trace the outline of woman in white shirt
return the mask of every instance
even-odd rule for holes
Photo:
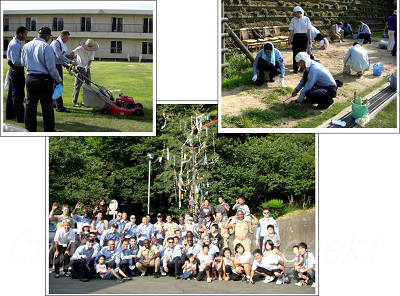
[[[246,250],[245,252],[244,246],[240,243],[239,243],[235,245],[235,256],[234,263],[237,265],[242,265],[244,268],[246,276],[247,281],[251,280],[250,279],[251,269],[250,262],[251,258],[251,254],[250,251]]]
[[[292,45],[293,57],[293,67],[294,73],[298,73],[298,65],[295,59],[296,53],[310,51],[312,46],[311,29],[312,27],[310,19],[304,15],[304,10],[300,6],[296,6],[293,10],[293,14],[294,16],[291,21],[289,26],[290,34],[288,42],[288,45]]]

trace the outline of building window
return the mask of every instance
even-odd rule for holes
[[[111,51],[109,52],[114,53],[122,53],[122,41],[111,41]]]
[[[153,51],[152,42],[142,42],[142,54],[153,54]]]
[[[37,30],[36,27],[37,22],[36,18],[31,17],[27,17],[26,20],[26,27],[28,31],[35,31]]]
[[[91,17],[81,17],[81,32],[90,32],[91,30]]]
[[[9,41],[8,39],[4,39],[3,47],[3,51],[7,51],[8,47]]]
[[[3,18],[3,31],[9,31],[9,18]]]
[[[144,18],[143,25],[143,33],[153,33],[153,29],[152,18]]]
[[[123,30],[123,18],[119,18],[113,17],[112,20],[112,32],[122,32]]]
[[[52,31],[62,31],[64,29],[63,26],[64,25],[63,22],[63,18],[61,17],[53,17],[53,20]]]

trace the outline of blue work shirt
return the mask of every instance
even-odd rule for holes
[[[111,233],[111,229],[107,229],[109,230],[105,230],[101,236],[100,241],[100,246],[102,247],[106,245],[109,240],[114,240],[115,244],[115,245],[119,245],[118,244],[120,237],[120,233],[117,231],[116,231],[113,233]]]
[[[126,249],[122,249],[118,251],[116,256],[115,261],[118,268],[122,260],[128,260],[129,262],[129,266],[132,266],[132,251],[128,248]]]
[[[396,29],[397,20],[397,16],[395,15],[393,15],[389,17],[387,23],[388,21],[387,29],[390,30],[395,31]]]
[[[97,258],[104,254],[105,258],[105,261],[110,261],[115,260],[118,253],[115,249],[112,251],[110,250],[108,246],[104,246],[97,255]]]
[[[91,219],[80,216],[75,214],[71,214],[71,216],[75,221],[77,225],[77,231],[79,234],[82,230],[82,228],[83,224],[87,223],[87,224],[91,225]]]
[[[72,61],[65,57],[65,51],[63,51],[62,46],[60,43],[62,41],[56,40],[54,40],[50,45],[52,48],[54,52],[55,56],[55,63],[63,65],[61,64],[67,63],[67,64],[71,62]]]
[[[172,262],[175,257],[181,257],[182,255],[181,249],[179,246],[175,246],[172,248],[168,248],[170,247],[165,248],[164,251],[162,260],[163,264],[163,267],[166,267],[168,262]],[[168,261],[167,257],[170,256],[170,258]]]
[[[125,226],[128,222],[128,221],[114,219],[113,219],[109,221],[109,227],[111,227],[113,223],[117,223],[118,225],[118,231],[121,232],[122,232]]]
[[[142,222],[137,228],[136,233],[138,241],[143,241],[146,239],[150,240],[153,235],[153,226],[150,224],[146,224],[145,226]],[[140,233],[141,231],[141,235]]]
[[[125,224],[125,238],[127,238],[136,237],[136,233],[137,225],[134,223],[130,222]]]
[[[27,67],[27,74],[50,74],[57,84],[61,83],[62,80],[55,66],[55,58],[53,49],[48,45],[44,39],[37,37],[31,41],[23,46],[21,53],[21,62],[22,66]]]
[[[21,42],[17,37],[13,37],[12,41],[9,44],[7,50],[7,60],[11,61],[15,67],[16,66],[22,67],[21,60],[21,54],[22,46]]]
[[[370,29],[368,25],[364,23],[362,23],[360,28],[358,28],[358,34],[371,34],[371,33]]]
[[[296,101],[301,103],[305,97],[305,93],[310,90],[316,85],[324,87],[333,86],[337,86],[335,80],[331,74],[328,69],[327,69],[321,64],[312,60],[310,67],[304,70],[308,72],[308,78],[306,84],[304,81],[304,75],[300,82],[296,87],[296,91],[302,90],[299,96]]]
[[[95,230],[104,230],[106,229],[105,222],[103,220],[99,221],[96,220],[95,223]],[[96,236],[99,241],[101,237],[101,234],[97,233],[96,232]]]
[[[88,265],[92,259],[93,260],[95,258],[96,250],[95,252],[94,248],[88,249],[86,245],[83,245],[78,247],[73,255],[72,254],[71,260],[77,260],[82,259],[81,256],[81,255],[85,255],[87,256],[86,261],[86,265]]]
[[[275,56],[275,64],[279,66],[281,72],[280,75],[281,79],[282,77],[283,79],[285,74],[284,61],[280,52],[278,49],[274,48]],[[259,58],[263,58],[268,64],[270,60],[270,56],[264,53],[264,51],[263,49],[259,51],[253,64],[253,75],[256,75],[257,73],[257,65]]]
[[[155,233],[156,239],[164,239],[164,234],[161,230],[163,223],[156,222],[154,225],[153,230]]]
[[[345,33],[349,33],[352,32],[352,28],[350,24],[348,22],[347,24],[343,26],[343,29]]]

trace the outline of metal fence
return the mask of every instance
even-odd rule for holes
[[[152,33],[152,31],[152,29],[148,30],[148,27],[141,24],[125,24],[121,25],[103,24],[86,24],[86,26],[82,24],[72,23],[64,23],[63,25],[53,26],[53,23],[34,23],[36,24],[31,24],[30,29],[28,26],[29,31],[38,31],[41,27],[45,26],[49,27],[52,31],[56,31],[67,30],[71,32],[113,32],[134,33]],[[26,26],[26,24],[9,24],[8,26],[4,26],[3,29],[5,31],[10,31],[15,32],[19,26]]]

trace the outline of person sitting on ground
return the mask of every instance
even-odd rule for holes
[[[268,235],[264,236],[264,240],[262,245],[264,245],[267,240],[271,240],[274,244],[275,248],[279,250],[280,242],[280,238],[278,234],[276,233],[273,225],[268,225],[267,228],[267,234]]]
[[[209,254],[209,246],[205,244],[202,248],[202,253],[197,256],[199,260],[199,272],[197,276],[197,280],[201,282],[204,278],[205,274],[207,278],[207,282],[210,283],[212,280],[211,275],[211,271],[213,260],[211,254]]]
[[[268,209],[264,209],[262,213],[263,213],[263,218],[262,218],[258,221],[256,235],[256,247],[262,249],[264,244],[264,239],[268,234],[268,228],[269,224],[274,226],[274,230],[279,236],[279,229],[277,223],[273,217],[270,217],[270,213]]]
[[[186,261],[182,268],[183,269],[183,273],[182,280],[189,280],[195,278],[197,273],[197,263],[193,254],[189,254]]]
[[[60,268],[62,268],[65,276],[69,276],[68,272],[68,268],[70,261],[71,253],[71,249],[70,251],[72,245],[75,241],[75,233],[71,228],[71,224],[70,220],[63,220],[63,227],[57,230],[54,239],[55,251],[54,255],[55,275],[56,279],[60,277]]]
[[[279,278],[276,284],[289,283],[289,279],[284,265],[284,260],[287,261],[287,260],[283,254],[283,253],[276,249],[273,242],[271,240],[267,240],[265,243],[265,251],[263,252],[263,256],[269,260],[271,260],[267,262],[274,262],[274,264],[277,265],[273,267],[278,270],[279,270],[279,275],[274,274],[276,275],[275,276]]]
[[[224,243],[223,237],[221,235],[218,231],[219,230],[218,225],[219,224],[213,223],[211,226],[210,236],[209,234],[211,244],[215,245],[216,246],[221,250],[222,250]]]
[[[352,36],[353,33],[352,28],[350,23],[344,23],[342,28],[344,32],[344,37],[346,37],[348,35]]]
[[[105,259],[106,258],[102,255],[98,257],[96,267],[96,272],[102,279],[107,280],[117,279],[121,282],[123,282],[127,280],[131,280],[131,278],[126,275],[120,268],[110,269],[108,269],[104,263]],[[122,278],[119,276],[121,274]]]
[[[127,276],[131,275],[131,271],[134,270],[135,266],[133,264],[132,253],[130,249],[129,248],[129,243],[128,239],[124,239],[122,243],[121,250],[117,253],[115,261],[116,262],[116,266],[122,270],[124,274],[129,275]]]
[[[175,229],[176,231],[178,229],[178,225],[174,222],[173,223],[171,214],[167,214],[166,217],[166,221],[163,226],[164,233],[165,239],[163,244],[164,246],[165,247],[169,237],[173,237],[175,233]]]
[[[149,222],[146,216],[145,215],[142,219],[142,223],[138,226],[136,231],[137,235],[137,241],[139,246],[143,246],[144,241],[145,239],[150,240],[153,235],[153,227]]]
[[[251,268],[250,266],[251,254],[249,250],[245,250],[242,244],[240,243],[239,243],[235,245],[235,257],[234,261],[236,265],[242,265],[244,268],[246,276],[246,280],[249,281],[250,278]]]
[[[91,226],[91,230],[92,232],[96,232],[96,238],[98,242],[99,242],[104,231],[108,229],[108,222],[107,220],[103,220],[103,216],[102,212],[98,212],[96,216],[96,219],[93,220]]]
[[[75,206],[72,212],[71,211],[71,216],[74,220],[77,226],[77,231],[79,234],[82,230],[82,225],[85,224],[85,223],[90,225],[92,221],[88,216],[88,210],[86,209],[82,209],[82,216],[76,214],[77,210],[82,208],[82,203],[78,202]]]
[[[231,250],[227,247],[222,250],[223,256],[223,277],[225,281],[229,281],[230,279],[230,275],[233,271],[235,266],[236,266],[234,262],[234,258],[232,258]]]
[[[279,74],[280,76],[279,86],[284,87],[285,66],[283,58],[279,50],[275,48],[273,44],[269,42],[264,44],[263,49],[259,51],[253,64],[253,75],[252,79],[255,84],[261,86],[264,82],[265,72],[267,72],[269,76],[269,82],[273,82],[276,80],[273,78]],[[256,74],[258,70],[258,75]]]
[[[52,206],[51,213],[50,211],[49,217],[49,221],[53,221],[57,223],[57,229],[63,227],[63,221],[67,219],[70,220],[69,212],[69,208],[67,204],[62,205],[62,214],[60,215],[54,215],[54,213],[58,206],[57,202],[54,202]]]
[[[281,278],[282,276],[281,271],[278,267],[278,257],[263,257],[262,252],[259,248],[253,251],[254,260],[252,266],[250,278],[250,283],[254,284],[254,282],[263,280],[264,283],[268,283],[273,281],[276,277]]]
[[[163,271],[167,274],[171,276],[176,276],[174,277],[179,278],[179,275],[182,271],[181,266],[184,265],[179,263],[183,262],[181,260],[182,253],[180,248],[175,246],[174,245],[174,241],[173,237],[169,237],[167,240],[167,246],[164,250],[163,258],[162,259],[163,267]]]
[[[297,96],[298,92],[301,90],[299,97],[291,103],[314,104],[318,104],[317,109],[326,109],[333,104],[337,89],[337,84],[329,70],[319,63],[311,60],[309,55],[305,52],[301,52],[297,54],[296,58],[301,68],[305,69],[301,80],[292,93],[292,97]]]
[[[301,266],[297,266],[293,272],[293,276],[296,282],[296,285],[300,286],[304,284],[311,285],[315,288],[315,259],[313,254],[307,250],[307,244],[303,242],[302,242],[298,245],[299,247],[299,253],[303,258],[303,263]]]
[[[330,32],[329,31],[331,41],[338,40],[339,40],[340,43],[342,43],[344,36],[344,31],[342,28],[343,24],[344,23],[340,22],[336,24],[331,25]]]
[[[371,36],[371,31],[368,25],[360,21],[357,23],[358,31],[358,35],[359,43],[362,44],[372,43]]]
[[[116,245],[118,245],[120,237],[120,233],[117,231],[118,227],[118,225],[117,223],[113,223],[110,229],[104,231],[101,236],[100,239],[100,246],[103,247],[107,244],[109,240],[113,240],[114,241]]]
[[[130,239],[128,238],[135,237],[136,239],[136,229],[137,231],[136,219],[135,215],[131,215],[130,218],[130,222],[126,223],[124,227],[124,229],[122,233],[124,237]]]
[[[355,42],[352,47],[348,50],[343,60],[344,64],[343,74],[351,74],[351,70],[355,71],[357,72],[357,76],[360,77],[364,74],[364,71],[368,70],[370,66],[369,61],[368,54],[366,50],[357,42]]]
[[[105,216],[109,215],[110,208],[106,205],[106,202],[104,198],[101,198],[99,201],[99,203],[97,205],[94,209],[92,214],[95,216],[100,212],[103,214],[103,217],[107,217]]]
[[[98,254],[98,256],[103,255],[105,256],[105,260],[107,267],[114,268],[116,268],[116,264],[115,260],[118,253],[115,249],[115,241],[111,239],[112,240],[108,240],[107,246],[103,247]]]
[[[137,253],[138,261],[135,266],[141,271],[141,276],[143,276],[150,271],[154,271],[154,275],[155,279],[160,277],[159,271],[160,265],[160,254],[158,248],[154,245],[150,245],[150,244],[149,240],[145,239],[143,243],[143,245],[139,250],[138,255]]]
[[[213,276],[214,280],[217,280],[217,273],[218,275],[218,280],[220,280],[221,281],[223,277],[223,260],[222,253],[217,252],[215,255],[214,262],[213,260],[212,268]]]
[[[70,263],[72,270],[71,278],[79,278],[82,282],[87,282],[91,276],[93,272],[90,267],[94,260],[96,256],[96,252],[93,248],[94,240],[90,239],[86,241],[86,245],[81,246],[77,248],[75,252],[71,258],[71,263]]]

